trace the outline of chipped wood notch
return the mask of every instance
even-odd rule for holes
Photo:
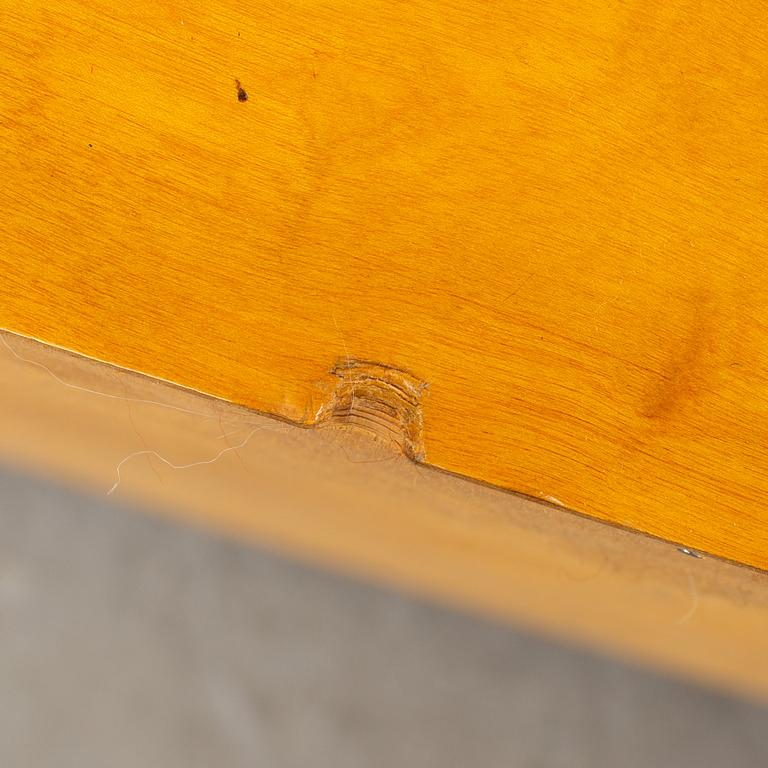
[[[331,372],[339,379],[328,403],[323,406],[318,414],[317,424],[342,424],[356,426],[395,445],[407,456],[416,461],[423,461],[425,457],[423,438],[423,423],[421,397],[428,384],[405,371],[378,363],[346,359],[336,364]]]

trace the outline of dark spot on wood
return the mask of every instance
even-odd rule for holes
[[[93,145],[89,143],[88,146],[90,148],[94,147],[93,146]]]
[[[243,103],[247,101],[249,97],[247,93],[242,86],[239,80],[236,79],[235,81],[237,92],[237,97],[239,102]]]

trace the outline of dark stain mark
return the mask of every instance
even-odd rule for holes
[[[243,103],[247,101],[249,97],[247,93],[242,86],[239,80],[236,79],[235,81],[237,92],[237,97],[239,102]]]
[[[690,304],[690,315],[688,327],[673,332],[671,328],[666,339],[658,340],[669,344],[667,358],[645,395],[639,410],[639,415],[652,420],[667,421],[675,416],[681,409],[701,395],[706,388],[714,364],[713,360],[715,351],[717,330],[711,318],[713,311],[711,303],[705,295],[694,297]]]
[[[89,143],[88,146],[90,148],[94,147],[93,146],[93,145]]]

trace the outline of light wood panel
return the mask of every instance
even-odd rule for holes
[[[359,430],[329,426],[304,430],[183,390],[13,336],[0,334],[0,460],[59,478],[117,502],[138,501],[178,517],[357,574],[419,592],[699,680],[765,699],[768,695],[768,575],[713,559],[688,556],[672,545],[420,466]]]
[[[768,169],[768,16],[755,0],[703,5],[699,1],[486,3],[308,0],[285,2],[139,0],[129,5],[97,0],[0,0],[0,204],[2,211],[0,326],[304,424],[333,409],[338,378],[329,372],[341,361],[369,361],[405,371],[427,388],[407,422],[422,424],[417,453],[426,463],[762,568],[768,566],[765,501],[768,489],[766,276]]]

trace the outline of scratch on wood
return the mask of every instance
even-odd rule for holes
[[[8,332],[0,330],[0,341],[14,358],[24,363],[37,367],[44,371],[54,380],[66,388],[104,398],[127,401],[133,403],[155,406],[203,418],[215,418],[214,414],[189,409],[172,404],[143,398],[128,397],[96,390],[74,384],[64,380],[45,364],[22,355],[15,350],[8,342],[5,335]]]

